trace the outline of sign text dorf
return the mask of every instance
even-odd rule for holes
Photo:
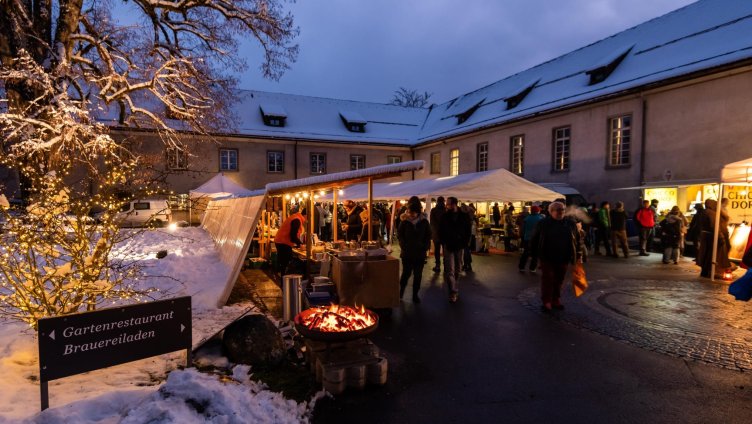
[[[40,371],[40,381],[44,382],[72,375],[183,349],[190,351],[192,345],[191,326],[191,297],[182,297],[173,299],[43,319],[39,320],[38,327]]]

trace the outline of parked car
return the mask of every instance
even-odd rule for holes
[[[172,218],[172,214],[167,201],[163,199],[141,199],[131,201],[123,205],[114,219],[122,226],[136,227],[137,226],[150,226],[161,227],[171,222]]]

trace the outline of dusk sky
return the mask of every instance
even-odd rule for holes
[[[240,88],[305,95],[387,103],[398,86],[432,93],[431,102],[440,103],[478,88],[694,2],[694,0],[441,0],[299,0],[289,6],[300,29],[298,41],[300,48],[299,58],[278,82],[262,79],[258,66],[261,55],[259,48],[249,43],[244,44],[243,51],[250,69],[242,75]]]

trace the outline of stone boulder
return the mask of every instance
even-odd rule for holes
[[[264,315],[255,315],[248,315],[233,323],[225,329],[223,337],[223,344],[228,354],[228,358],[235,363],[262,367],[278,365],[286,356],[286,347],[280,332],[274,324]]]

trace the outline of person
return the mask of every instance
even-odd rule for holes
[[[627,216],[623,202],[617,201],[615,204],[615,208],[610,211],[611,225],[611,235],[612,253],[614,257],[618,257],[618,253],[617,246],[621,247],[621,249],[625,258],[629,258],[629,249],[627,239],[627,229],[626,231]]]
[[[610,210],[610,203],[607,201],[603,201],[600,206],[597,216],[597,227],[596,238],[594,248],[594,255],[600,255],[600,244],[604,245],[606,255],[612,256],[611,243],[611,233]]]
[[[713,262],[712,257],[716,215],[717,201],[712,199],[706,199],[705,206],[704,216],[700,218],[700,241],[699,252],[696,259],[697,263],[701,268],[701,277],[710,278]],[[719,221],[719,233],[717,239],[718,245],[715,259],[716,265],[716,276],[719,278],[724,270],[731,268],[731,264],[728,258],[728,246],[726,243],[727,237],[724,233],[724,228],[727,233],[728,221],[728,216],[721,213],[721,217]]]
[[[314,230],[320,240],[323,240],[325,222],[326,218],[326,213],[320,202],[314,203]]]
[[[400,298],[402,298],[411,275],[413,276],[412,297],[413,303],[420,303],[419,292],[422,277],[422,273],[428,251],[430,247],[431,235],[431,229],[426,216],[422,211],[420,203],[410,203],[406,213],[401,216],[401,221],[398,228],[399,238],[399,242],[401,251],[400,255],[403,269],[400,280]]]
[[[587,210],[590,224],[588,226],[588,236],[589,242],[586,241],[586,245],[589,249],[596,246],[596,241],[599,237],[598,232],[598,223],[599,209],[597,203],[591,203]]]
[[[696,259],[699,253],[699,247],[701,232],[701,221],[704,217],[704,207],[702,203],[696,203],[694,206],[695,212],[689,224],[687,232],[685,237],[687,241],[691,241],[694,248]]]
[[[504,241],[504,246],[505,252],[510,252],[514,250],[514,248],[512,245],[512,241],[516,239],[515,230],[516,229],[514,217],[514,213],[515,209],[511,202],[507,206],[505,213],[504,222],[505,220],[504,228],[505,232]]]
[[[530,243],[534,254],[539,258],[541,270],[541,291],[542,311],[550,312],[554,309],[564,309],[561,299],[561,290],[568,266],[570,264],[582,261],[583,248],[582,235],[577,223],[571,219],[565,219],[565,204],[556,200],[548,206],[549,217],[540,221],[536,227]]]
[[[369,226],[368,221],[368,208],[364,205],[360,213],[360,217],[362,225],[361,233],[359,236],[359,241],[364,242],[369,241],[368,234],[369,228],[371,232],[370,241],[380,242],[380,232],[379,232],[381,224],[380,223],[379,216],[373,208],[371,211],[371,222]]]
[[[287,273],[287,268],[292,258],[292,250],[293,246],[300,247],[302,243],[300,237],[304,230],[305,226],[307,212],[305,208],[301,212],[297,212],[291,215],[282,223],[275,236],[274,240],[277,252],[278,270],[280,277]]]
[[[470,231],[469,229],[470,237],[468,242],[463,250],[462,267],[462,271],[468,272],[472,272],[472,251],[475,247],[477,227],[473,208],[463,203],[460,209],[461,212],[467,215],[470,225]]]
[[[644,199],[643,205],[635,214],[635,222],[639,223],[640,239],[640,249],[639,256],[650,256],[647,252],[649,244],[649,239],[652,238],[653,230],[655,222],[655,217],[653,209],[650,206],[650,201]]]
[[[362,208],[353,201],[348,199],[344,203],[344,207],[346,216],[343,225],[345,233],[345,241],[358,241],[363,229],[362,221],[359,214],[362,212]]]
[[[678,259],[681,235],[682,233],[683,222],[680,216],[681,214],[680,210],[678,206],[674,206],[664,220],[661,221],[659,225],[661,242],[663,249],[663,264],[669,264],[672,260],[674,264],[678,264]]]
[[[495,228],[499,228],[500,227],[501,215],[500,209],[498,203],[499,202],[495,202],[493,207],[492,210],[492,217],[494,222],[494,226]]]
[[[458,283],[461,257],[464,247],[469,243],[470,235],[470,223],[467,214],[462,213],[459,209],[458,201],[456,197],[448,197],[446,204],[446,210],[442,217],[440,222],[439,233],[440,241],[442,245],[444,261],[444,277],[449,293],[449,302],[456,303],[458,299]]]
[[[333,215],[331,209],[331,205],[323,205],[324,221],[324,226],[322,229],[322,240],[327,241],[331,241]]]
[[[530,243],[537,224],[545,217],[540,214],[540,207],[535,205],[531,207],[531,214],[525,218],[521,227],[522,253],[518,266],[519,272],[524,272],[529,258],[530,260],[529,269],[531,273],[535,273],[538,265],[538,260],[536,256],[532,254]]]
[[[445,200],[443,196],[439,196],[435,207],[430,211],[430,222],[434,252],[435,265],[432,270],[436,273],[441,272],[441,244],[439,234],[439,227],[441,219],[446,210],[445,204]]]

